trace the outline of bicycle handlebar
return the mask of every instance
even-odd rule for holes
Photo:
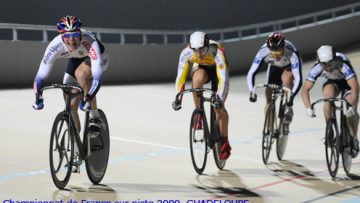
[[[322,102],[338,102],[345,103],[347,108],[352,105],[346,100],[341,98],[328,98],[326,99],[319,99],[312,103],[311,105],[311,109],[314,109],[314,106],[319,103]]]
[[[256,89],[261,88],[261,87],[268,88],[266,87],[273,89],[273,90],[277,90],[277,93],[281,93],[288,92],[287,103],[289,99],[292,94],[291,89],[284,86],[280,86],[275,84],[257,84],[259,85],[255,85],[253,89],[250,93],[251,95],[255,95],[256,93]]]
[[[186,93],[194,92],[195,93],[199,96],[203,97],[205,99],[203,100],[211,103],[211,105],[215,105],[213,104],[216,100],[212,98],[214,98],[216,94],[216,92],[210,88],[195,88],[191,89],[186,89],[181,91],[176,95],[175,100],[176,101],[182,101],[178,98],[181,96]],[[210,97],[205,97],[201,94],[204,92],[208,92],[212,94],[211,95]]]
[[[76,94],[83,94],[83,90],[79,85],[75,84],[51,84],[53,85],[46,86],[41,89],[41,93],[46,90],[51,89],[59,88],[63,90],[64,92],[68,94],[70,92],[71,94],[71,90],[75,89],[79,91],[80,92]]]

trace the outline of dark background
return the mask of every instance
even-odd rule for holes
[[[285,18],[340,6],[352,3],[359,2],[359,0],[86,0],[1,0],[0,11],[0,22],[5,23],[39,24],[44,25],[55,25],[59,18],[65,15],[70,14],[78,16],[83,22],[85,27],[123,28],[134,29],[166,29],[164,30],[205,29],[229,27],[243,25]]]

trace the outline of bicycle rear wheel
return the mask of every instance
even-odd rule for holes
[[[85,149],[89,149],[86,147],[90,146],[91,155],[85,160],[87,174],[90,180],[94,184],[100,183],[104,176],[107,168],[110,147],[109,128],[108,124],[107,119],[104,112],[100,109],[98,109],[99,114],[102,122],[102,127],[100,135],[95,138],[90,140],[90,144],[88,144],[88,135],[86,132],[84,138],[84,143]]]
[[[190,148],[192,163],[195,170],[198,174],[202,174],[205,168],[207,159],[208,142],[207,138],[209,134],[208,133],[210,132],[207,132],[208,127],[207,126],[207,122],[205,118],[204,112],[196,109],[193,113],[191,118],[190,131]]]
[[[341,136],[341,151],[340,149],[342,156],[342,162],[344,170],[347,176],[350,176],[350,172],[352,165],[351,146],[351,140],[352,138],[347,127],[346,126],[342,129]],[[344,122],[346,122],[345,120]]]
[[[49,154],[50,162],[50,169],[52,178],[54,183],[57,188],[61,189],[65,188],[70,178],[72,170],[74,151],[74,140],[73,132],[69,123],[69,117],[68,113],[64,112],[60,112],[55,119],[53,125],[51,133],[50,142]]]
[[[277,148],[276,152],[278,160],[282,160],[285,153],[288,139],[288,134],[284,134],[283,123],[283,113],[284,107],[281,108],[283,109],[280,109],[279,122],[279,127],[276,133],[278,133],[278,138],[276,144],[276,148]]]
[[[263,130],[262,147],[262,159],[264,164],[267,164],[269,157],[271,149],[271,146],[273,142],[273,136],[275,131],[274,127],[275,117],[275,104],[270,104],[266,112],[264,126]]]
[[[337,125],[335,120],[330,118],[327,122],[326,128],[325,141],[325,147],[326,159],[328,170],[329,172],[332,177],[336,177],[337,171],[338,171],[339,159],[339,154],[337,140],[339,138]]]

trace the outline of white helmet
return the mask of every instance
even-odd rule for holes
[[[317,57],[320,63],[321,62],[325,62],[325,63],[329,62],[334,59],[334,54],[335,56],[334,52],[333,47],[328,45],[324,45],[320,47],[317,51]]]
[[[199,31],[197,31],[192,34],[191,33],[190,40],[190,48],[197,49],[201,48],[207,45],[209,40],[206,34],[206,33]]]

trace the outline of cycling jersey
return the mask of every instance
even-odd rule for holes
[[[192,49],[188,46],[182,50],[181,54],[180,54],[178,66],[178,70],[175,87],[177,93],[185,88],[185,82],[188,74],[189,68],[189,63],[193,63],[193,68],[200,65],[210,67],[208,68],[214,67],[216,68],[216,72],[218,83],[217,93],[221,100],[225,99],[226,97],[229,85],[228,76],[228,64],[225,55],[223,47],[215,41],[211,40],[209,42],[209,46],[208,50],[206,54],[203,58],[200,58],[197,52]]]
[[[91,99],[94,96],[100,87],[100,85],[102,74],[102,65],[104,65],[101,55],[104,51],[104,46],[96,38],[91,32],[81,29],[81,41],[79,47],[73,51],[69,51],[69,50],[63,41],[61,35],[59,35],[52,40],[47,47],[44,55],[41,61],[39,69],[35,78],[34,85],[34,89],[35,93],[39,92],[42,87],[43,81],[47,78],[51,71],[55,60],[61,58],[80,58],[89,57],[91,62],[92,82],[88,95]]]
[[[306,79],[314,83],[321,74],[323,78],[323,83],[325,83],[329,80],[347,80],[355,76],[356,76],[355,72],[350,62],[344,54],[337,52],[336,57],[332,63],[336,65],[335,69],[331,72],[327,71],[323,69],[318,61],[317,61],[311,69]]]
[[[266,81],[269,81],[268,76],[269,78],[269,73],[271,68],[275,68],[284,69],[290,67],[294,78],[294,85],[292,89],[292,94],[295,96],[300,89],[302,84],[301,61],[298,53],[294,45],[289,41],[285,39],[285,44],[283,56],[278,60],[274,59],[271,54],[270,48],[267,48],[266,43],[263,45],[257,53],[249,71],[247,75],[247,83],[249,91],[252,91],[254,87],[254,80],[259,68],[263,63],[267,63],[267,76]]]

